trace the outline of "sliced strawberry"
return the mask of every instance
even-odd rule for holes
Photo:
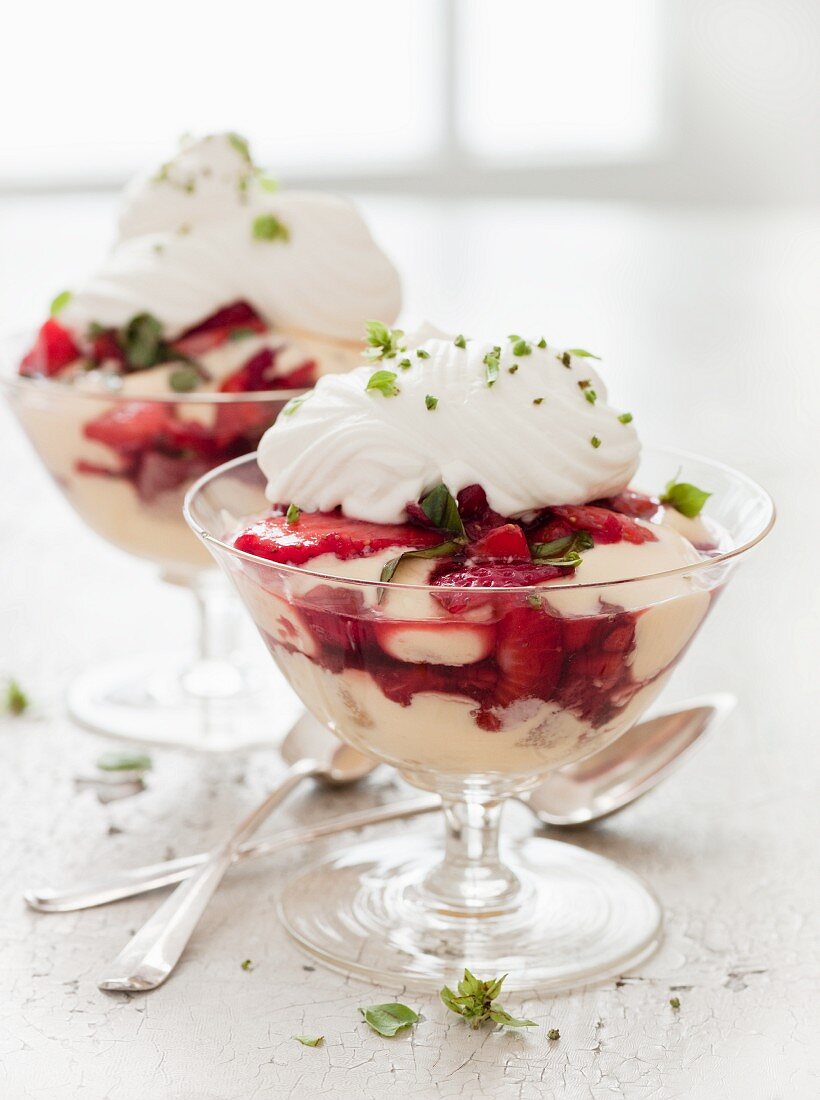
[[[78,358],[80,352],[70,332],[52,317],[41,326],[34,345],[22,361],[19,369],[20,375],[53,377]]]
[[[529,540],[532,544],[553,542],[558,539],[567,537],[573,534],[573,530],[565,520],[557,518],[552,518],[547,521],[536,524],[528,533]]]
[[[571,570],[551,565],[529,562],[506,563],[502,562],[482,563],[467,561],[440,564],[431,577],[430,584],[442,589],[433,596],[446,610],[453,614],[459,613],[468,608],[474,608],[492,600],[492,595],[482,590],[537,585],[570,574]],[[455,590],[476,587],[476,593]]]
[[[563,635],[564,647],[569,653],[582,649],[591,643],[594,633],[600,622],[598,617],[591,616],[580,618],[562,618],[561,622]]]
[[[527,561],[531,560],[530,550],[524,532],[517,524],[511,523],[494,528],[470,545],[468,553],[471,558],[481,561],[488,560],[504,560],[508,562]]]
[[[205,320],[187,330],[171,345],[178,351],[190,357],[199,357],[225,343],[237,329],[248,330],[259,333],[265,331],[267,326],[246,302],[238,302],[217,311]]]
[[[649,520],[655,515],[660,507],[660,499],[627,489],[616,496],[603,501],[597,502],[602,506],[631,517]]]
[[[302,564],[322,554],[332,554],[342,560],[365,557],[391,547],[418,549],[437,545],[446,540],[439,533],[407,525],[381,525],[348,518],[338,513],[313,513],[303,512],[297,522],[289,523],[284,515],[271,515],[253,524],[235,540],[234,545],[239,549],[262,558],[286,564]]]
[[[435,620],[427,622],[409,622],[396,620],[388,622],[378,622],[375,626],[375,637],[380,647],[389,655],[400,661],[416,664],[427,663],[436,665],[467,666],[484,660],[493,652],[495,641],[495,626],[491,623],[464,623]]]
[[[547,701],[552,698],[560,680],[563,656],[560,620],[541,610],[530,608],[519,608],[508,612],[498,623],[498,637],[496,657],[500,675],[495,694],[495,702],[504,707],[518,700],[536,697]]]
[[[87,438],[103,444],[122,454],[130,454],[150,445],[161,432],[173,427],[173,420],[169,408],[162,403],[136,402],[128,402],[111,409],[97,419],[85,425],[84,433]]]

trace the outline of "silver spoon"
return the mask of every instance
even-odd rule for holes
[[[129,941],[105,972],[97,984],[101,990],[131,992],[154,989],[165,981],[176,965],[219,884],[236,857],[239,848],[294,788],[307,778],[315,778],[334,785],[353,783],[374,769],[374,762],[339,741],[326,729],[305,716],[291,730],[282,747],[282,755],[290,766],[281,781],[259,806],[242,820],[225,840],[207,855],[206,859],[167,899]]]
[[[730,695],[715,695],[683,703],[637,725],[610,745],[582,761],[557,769],[537,788],[521,798],[543,824],[551,826],[585,825],[610,815],[650,791],[676,767],[707,730],[715,727],[735,705]],[[30,908],[44,912],[68,912],[101,905],[183,881],[208,859],[208,852],[123,871],[65,888],[42,887],[30,890],[23,895]],[[306,828],[290,829],[261,840],[244,842],[235,852],[234,861],[240,863],[342,832],[439,810],[441,801],[432,795],[340,816]],[[289,737],[283,746],[283,753],[293,747]],[[322,737],[331,736],[320,726]],[[301,721],[296,729],[305,729]]]

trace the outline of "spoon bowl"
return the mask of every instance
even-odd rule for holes
[[[542,822],[548,826],[571,827],[583,826],[610,816],[649,792],[675,769],[701,739],[707,728],[713,730],[734,708],[736,701],[732,694],[720,693],[692,701],[685,707],[669,707],[642,721],[607,746],[582,759],[554,770],[538,788],[520,797]]]

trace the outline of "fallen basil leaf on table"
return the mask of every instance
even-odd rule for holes
[[[387,1003],[385,1004],[360,1007],[359,1010],[370,1027],[379,1034],[386,1037],[394,1037],[397,1032],[414,1024],[420,1019],[419,1015],[407,1006],[400,1003]]]
[[[105,752],[97,759],[96,766],[102,771],[146,771],[152,769],[152,762],[151,757],[145,754],[129,753]]]
[[[465,969],[463,978],[458,985],[458,995],[448,987],[444,986],[440,992],[441,1000],[448,1009],[468,1020],[475,1030],[483,1022],[488,1019],[502,1026],[511,1027],[522,1027],[537,1026],[534,1021],[514,1018],[499,1005],[494,1003],[502,987],[506,975],[490,981],[483,981],[475,977],[469,970]]]
[[[11,678],[8,682],[5,694],[3,709],[13,716],[19,716],[23,714],[29,706],[30,701],[28,697],[22,689],[18,681]]]
[[[324,1040],[324,1036],[297,1035],[293,1035],[292,1038],[304,1046],[311,1047],[316,1047],[322,1044]]]

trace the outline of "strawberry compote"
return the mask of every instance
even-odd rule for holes
[[[669,525],[658,499],[633,492],[588,506],[552,507],[521,521],[492,513],[481,485],[471,485],[452,498],[443,486],[406,508],[410,523],[376,524],[341,515],[277,508],[245,528],[232,543],[248,557],[240,559],[234,577],[270,650],[298,690],[354,743],[410,771],[525,773],[586,754],[628,727],[658,692],[709,607],[709,597],[676,578],[651,580],[651,575],[699,560],[700,554]],[[430,503],[448,499],[449,530],[437,525],[443,509]],[[285,567],[281,572],[253,562],[254,558]],[[636,576],[650,579],[636,583],[612,583]]]

